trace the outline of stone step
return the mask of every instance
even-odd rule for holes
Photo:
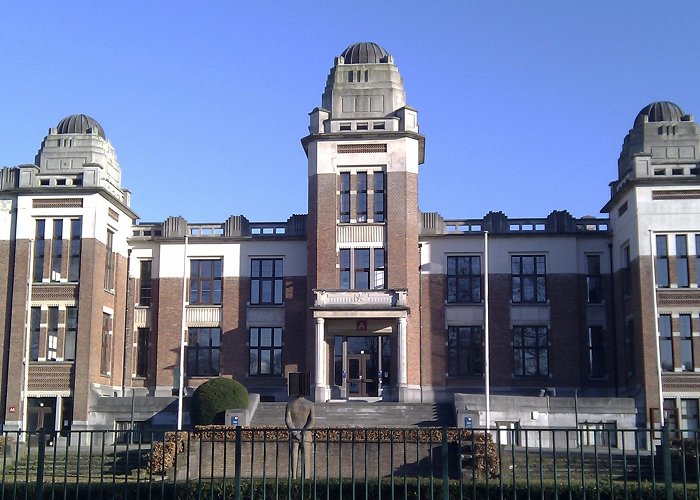
[[[359,402],[344,402],[340,403],[319,403],[315,405],[315,421],[316,427],[388,427],[445,426],[454,425],[453,408],[451,404],[414,403]],[[251,426],[283,426],[286,403],[276,402],[263,402],[259,404]]]

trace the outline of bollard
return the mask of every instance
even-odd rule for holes
[[[665,422],[662,428],[662,450],[663,470],[665,489],[665,496],[667,500],[673,500],[672,477],[671,450],[670,443],[670,430],[667,422]]]
[[[46,431],[42,426],[39,430],[37,464],[37,476],[35,490],[35,498],[43,498],[44,476],[44,468],[46,441]]]

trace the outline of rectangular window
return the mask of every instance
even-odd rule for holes
[[[545,281],[546,275],[545,256],[511,256],[512,288],[512,301],[515,303],[542,303],[547,301]]]
[[[48,310],[47,339],[47,360],[51,360],[55,361],[57,357],[58,335],[58,307],[49,307]]]
[[[592,326],[588,328],[589,346],[589,370],[590,378],[603,378],[606,376],[605,363],[605,349],[603,328],[599,326]]]
[[[219,327],[213,328],[188,328],[188,335],[187,358],[187,376],[191,377],[196,376],[214,376],[219,375],[220,369],[220,337],[221,331]]]
[[[251,295],[250,304],[278,305],[283,303],[283,259],[278,259],[269,258],[265,259],[251,259]]]
[[[148,377],[148,362],[149,340],[149,336],[150,332],[149,328],[138,328],[135,348],[135,370],[134,372],[136,377]]]
[[[106,252],[105,259],[105,269],[104,286],[105,290],[114,290],[114,271],[115,257],[113,249],[114,238],[114,234],[110,229],[107,232]]]
[[[282,328],[276,327],[264,327],[262,328],[251,328],[249,342],[249,374],[252,376],[265,375],[282,375]]]
[[[483,359],[482,326],[460,326],[458,327],[449,327],[447,332],[448,336],[447,344],[448,350],[448,372],[450,376],[479,376],[483,375]]]
[[[339,289],[348,289],[359,290],[382,289],[386,288],[386,252],[384,248],[366,249],[368,248],[350,249],[339,249]]]
[[[45,232],[46,220],[42,219],[37,219],[35,225],[34,257],[33,260],[33,282],[42,282],[43,278],[43,273],[45,254]]]
[[[625,334],[625,353],[627,368],[627,374],[630,379],[636,376],[636,361],[635,334],[634,321],[630,319],[626,321]]]
[[[78,307],[66,307],[65,341],[64,344],[64,361],[75,361],[75,356],[77,335],[78,323]]]
[[[82,223],[81,219],[71,219],[70,223],[71,229],[69,248],[68,282],[78,282],[80,273],[81,245],[82,227]]]
[[[695,235],[695,248],[696,256],[695,260],[696,266],[696,284],[700,287],[700,234]]]
[[[683,438],[688,439],[697,440],[699,427],[698,424],[698,399],[681,399],[681,404],[680,411],[682,435]]]
[[[513,330],[514,362],[514,376],[548,376],[549,372],[548,367],[548,329],[544,326],[515,326]]]
[[[41,307],[31,307],[30,316],[30,361],[38,361],[40,353],[41,318]]]
[[[340,216],[339,221],[342,223],[350,223],[350,172],[340,172]]]
[[[681,368],[685,371],[694,371],[694,363],[692,331],[692,319],[690,314],[681,314],[679,317],[680,341],[681,359]]]
[[[385,207],[385,177],[384,172],[375,171],[373,174],[374,192],[374,222],[385,222],[386,218]]]
[[[152,275],[152,260],[141,260],[140,265],[139,299],[139,306],[151,306]]]
[[[667,371],[673,371],[674,367],[672,336],[672,324],[671,315],[663,314],[665,315],[660,315],[659,322],[659,346],[662,370]]]
[[[340,267],[340,274],[339,278],[340,284],[339,289],[351,289],[351,258],[350,249],[340,249],[339,253]]]
[[[59,281],[61,277],[61,270],[63,259],[63,219],[55,219],[53,222],[53,233],[51,245],[51,273],[50,277],[51,281]]]
[[[580,424],[583,429],[581,435],[582,441],[582,445],[587,446],[598,446],[602,448],[615,448],[618,446],[617,441],[617,427],[616,422],[583,422]]]
[[[363,290],[368,290],[370,287],[370,253],[369,249],[354,249],[354,289]]]
[[[676,235],[676,266],[678,287],[689,287],[689,277],[688,258],[687,239],[686,235]]]
[[[374,251],[374,263],[373,261],[374,276],[373,289],[386,289],[386,265],[385,252],[384,248],[375,248]]]
[[[623,292],[626,297],[631,295],[632,289],[631,259],[631,250],[629,245],[627,245],[622,248],[622,268],[623,288]]]
[[[367,207],[368,195],[367,172],[357,172],[356,178],[357,180],[357,222],[367,222]]]
[[[192,305],[217,305],[221,304],[222,296],[222,263],[221,259],[210,259],[208,260],[192,260],[190,263],[190,286],[189,303]]]
[[[587,275],[587,302],[591,304],[598,304],[602,303],[601,276],[600,255],[586,255]]]
[[[447,256],[447,303],[481,303],[481,279],[480,256]]]
[[[102,338],[101,345],[100,372],[104,375],[111,375],[112,349],[112,317],[107,313],[103,313]]]
[[[670,284],[668,258],[667,235],[656,235],[656,269],[657,287],[669,287]]]

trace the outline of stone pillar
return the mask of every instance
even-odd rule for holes
[[[398,341],[397,352],[398,358],[397,362],[398,368],[398,380],[399,400],[403,402],[407,387],[407,318],[403,317],[398,319]]]
[[[327,377],[326,373],[327,361],[327,351],[325,341],[325,335],[324,318],[315,318],[315,346],[316,350],[315,371],[315,381],[314,400],[317,402],[325,402],[327,399]]]

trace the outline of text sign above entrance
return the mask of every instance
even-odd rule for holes
[[[367,321],[365,320],[358,320],[356,323],[356,330],[359,331],[366,331],[367,329]]]

